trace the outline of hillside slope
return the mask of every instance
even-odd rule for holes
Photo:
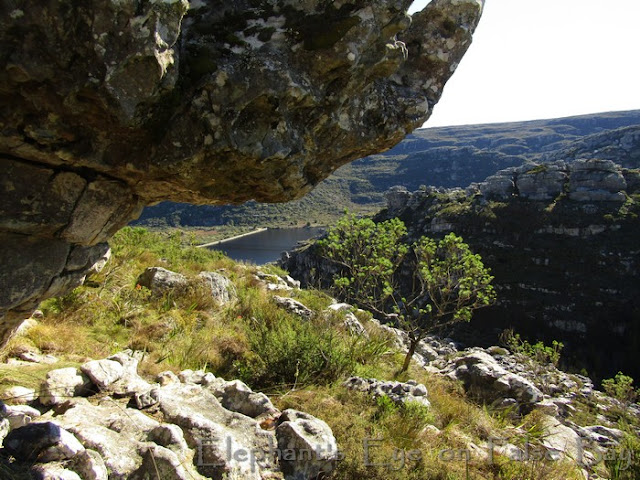
[[[238,206],[195,206],[167,202],[145,209],[136,224],[151,226],[212,226],[233,223],[237,225],[262,226],[283,226],[305,224],[330,224],[347,208],[353,211],[372,212],[384,206],[383,193],[393,185],[402,185],[413,191],[423,184],[444,187],[465,187],[473,182],[478,182],[504,168],[521,165],[528,160],[550,161],[599,149],[619,144],[621,133],[612,133],[616,129],[640,125],[640,111],[604,113],[557,119],[509,123],[420,129],[415,131],[394,148],[384,153],[367,157],[342,167],[303,199],[283,204],[261,204],[253,202]]]
[[[566,374],[550,364],[536,362],[521,352],[501,348],[460,350],[451,340],[430,336],[422,342],[408,373],[397,375],[406,347],[406,335],[349,305],[339,304],[318,290],[301,289],[283,271],[237,264],[215,252],[180,247],[179,237],[164,238],[140,229],[123,229],[113,238],[113,257],[103,270],[67,296],[46,301],[37,319],[29,319],[1,355],[0,371],[0,409],[0,478],[15,480],[42,478],[136,480],[143,478],[217,480],[228,478],[257,479],[407,480],[479,478],[509,480],[573,480],[611,477],[611,472],[624,469],[618,480],[634,480],[640,471],[640,406],[604,395],[585,376]],[[281,451],[281,458],[267,445],[271,439]]]

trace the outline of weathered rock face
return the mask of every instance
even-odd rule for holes
[[[228,381],[203,371],[162,372],[157,379],[159,383],[151,384],[137,374],[138,354],[127,350],[108,358],[85,363],[79,368],[89,376],[90,390],[69,389],[69,378],[81,376],[80,370],[72,367],[52,371],[43,384],[39,399],[42,404],[52,405],[50,392],[58,392],[56,412],[50,410],[41,415],[40,411],[28,406],[7,406],[0,400],[0,447],[19,462],[26,462],[35,478],[74,478],[104,480],[108,478],[133,480],[145,478],[196,480],[228,478],[259,479],[273,478],[296,479],[317,478],[320,472],[331,473],[338,453],[336,440],[329,426],[323,421],[306,413],[293,410],[279,411],[265,394],[255,392],[238,380]],[[100,395],[83,398],[98,390]],[[144,397],[151,399],[141,404],[139,400]]]
[[[351,160],[390,148],[428,118],[445,84],[468,47],[483,6],[483,0],[435,0],[411,19],[406,13],[411,0],[392,0],[328,2],[283,0],[190,2],[183,0],[141,2],[35,2],[20,0],[0,10],[0,97],[3,107],[0,118],[0,315],[5,317],[0,334],[3,338],[16,319],[44,298],[60,294],[82,281],[87,270],[108,251],[103,242],[140,212],[143,205],[165,200],[215,204],[240,202],[252,199],[269,202],[285,201],[302,196],[339,166]]]

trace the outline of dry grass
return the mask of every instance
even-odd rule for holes
[[[148,352],[140,371],[151,375],[163,370],[206,369],[227,379],[239,375],[254,387],[260,381],[267,392],[281,392],[275,400],[280,408],[293,407],[310,413],[329,422],[345,456],[333,478],[348,480],[502,479],[507,480],[550,480],[579,478],[574,467],[559,463],[512,462],[498,456],[494,463],[471,453],[468,462],[465,453],[493,436],[516,439],[517,431],[508,420],[491,415],[486,408],[467,399],[458,384],[414,367],[398,376],[403,354],[392,350],[389,335],[374,327],[363,313],[356,313],[369,332],[368,342],[348,335],[339,315],[315,315],[308,323],[279,308],[254,278],[253,268],[237,264],[209,250],[181,248],[178,235],[166,239],[140,229],[124,229],[113,239],[114,257],[100,275],[64,297],[48,300],[43,304],[44,318],[22,337],[11,340],[2,358],[23,349],[34,348],[79,362],[88,357],[99,359],[126,348]],[[178,296],[153,297],[146,289],[136,287],[136,279],[147,266],[163,266],[192,278],[200,271],[222,271],[236,284],[237,300],[220,308],[197,286]],[[416,407],[400,408],[345,389],[341,384],[345,376],[354,375],[404,381],[412,378],[427,386],[432,407],[428,410]],[[78,364],[61,362],[53,365],[26,367],[0,365],[0,389],[14,384],[37,388],[49,369]],[[330,299],[320,291],[296,292],[296,298],[319,312],[327,306]],[[370,438],[369,465],[365,463],[365,440]],[[14,467],[0,461],[0,476]],[[257,364],[265,373],[262,379],[252,375]],[[279,372],[285,375],[269,377],[268,372]],[[316,362],[319,357],[334,363]]]

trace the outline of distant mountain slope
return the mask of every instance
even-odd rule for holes
[[[552,161],[596,154],[615,161],[624,166],[626,162],[617,157],[640,155],[640,110],[635,111],[603,113],[558,119],[508,123],[431,128],[417,130],[388,152],[360,159],[339,169],[303,199],[285,204],[259,204],[252,202],[238,206],[195,206],[166,202],[146,209],[136,223],[148,225],[193,226],[211,226],[232,223],[240,225],[273,226],[310,223],[330,224],[344,209],[373,211],[384,206],[383,192],[395,185],[402,185],[413,191],[423,185],[447,187],[464,187],[473,182],[478,182],[504,168],[519,166],[529,160]],[[624,149],[631,145],[631,151]]]

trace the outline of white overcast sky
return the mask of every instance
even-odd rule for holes
[[[640,109],[640,0],[486,0],[483,15],[475,34],[473,43],[446,87],[443,96],[425,127],[551,118],[608,111]],[[429,0],[416,0],[409,13],[423,8]]]

